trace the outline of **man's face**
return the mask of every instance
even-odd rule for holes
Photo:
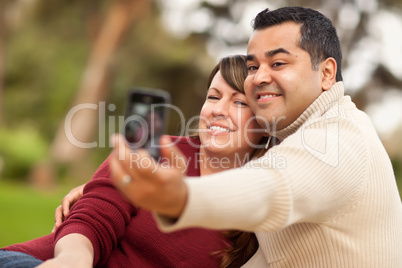
[[[245,81],[245,91],[249,105],[257,117],[258,122],[264,127],[268,121],[270,131],[283,129],[297,119],[310,104],[323,92],[322,87],[322,75],[321,64],[317,71],[313,70],[310,55],[304,50],[299,47],[300,33],[301,26],[292,22],[288,22],[261,30],[255,30],[249,41],[247,56],[248,75]]]

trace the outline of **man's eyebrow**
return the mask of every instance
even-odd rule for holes
[[[253,55],[247,55],[246,57],[246,61],[253,61],[255,58],[255,56]]]
[[[281,53],[288,54],[290,55],[291,53],[287,50],[283,48],[279,48],[277,49],[276,49],[265,52],[265,56],[269,58],[275,56],[277,54]],[[251,61],[255,60],[256,57],[252,54],[250,54],[246,56],[246,61]]]
[[[291,54],[290,52],[283,48],[279,48],[274,50],[268,51],[265,53],[266,58],[267,57],[272,57],[276,55],[277,54],[282,53],[287,54]]]

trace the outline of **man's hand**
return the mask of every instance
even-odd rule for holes
[[[168,145],[172,142],[168,136],[163,136],[160,140],[161,150],[162,162],[156,162],[145,149],[132,150],[126,146],[125,140],[122,135],[117,135],[113,137],[115,145],[115,150],[110,161],[110,167],[112,180],[116,188],[120,190],[128,199],[131,203],[144,209],[156,212],[162,215],[174,218],[178,218],[184,209],[187,199],[188,189],[183,179],[186,166],[185,158],[177,148],[173,145]]]
[[[52,233],[61,225],[69,213],[70,209],[79,199],[83,194],[83,189],[85,185],[86,184],[84,184],[72,189],[62,200],[61,205],[56,208],[55,213],[55,224],[53,228]]]

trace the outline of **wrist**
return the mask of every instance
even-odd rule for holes
[[[70,267],[92,267],[93,265],[94,254],[93,247],[91,242],[88,238],[83,235],[76,233],[66,235],[58,240],[55,246],[55,258],[61,263],[66,264]]]
[[[181,216],[185,209],[187,203],[188,193],[187,185],[183,182],[183,183],[180,190],[180,194],[178,194],[176,199],[172,198],[171,197],[172,202],[171,203],[167,203],[163,211],[158,212],[158,214],[171,219],[171,221],[175,222]]]
[[[93,267],[93,257],[89,254],[83,251],[62,251],[54,258],[58,260],[59,264],[60,263],[67,266],[68,267]]]

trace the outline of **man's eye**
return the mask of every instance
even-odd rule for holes
[[[279,67],[285,65],[285,63],[283,62],[276,62],[272,64],[272,67]]]
[[[248,69],[250,71],[254,71],[258,69],[258,67],[256,66],[249,66]]]
[[[214,100],[219,100],[219,98],[215,96],[208,96],[207,99]]]

